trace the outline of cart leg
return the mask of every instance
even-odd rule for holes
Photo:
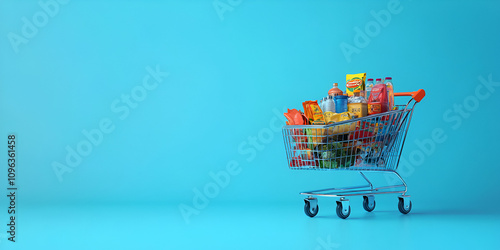
[[[395,172],[391,172],[394,173],[396,175],[404,186],[405,189],[402,196],[405,196],[407,191],[407,185],[405,181],[403,179],[398,173],[394,171]]]

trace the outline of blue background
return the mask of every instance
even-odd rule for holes
[[[474,246],[497,248],[499,192],[497,186],[500,169],[494,153],[500,136],[497,130],[500,87],[482,88],[480,78],[500,83],[500,35],[498,31],[500,4],[496,1],[401,1],[399,14],[392,13],[390,20],[348,59],[340,49],[343,42],[355,46],[356,26],[363,31],[376,20],[369,12],[387,11],[389,1],[271,1],[232,1],[233,6],[220,17],[210,1],[68,1],[25,43],[12,46],[8,34],[22,35],[23,16],[30,20],[43,9],[36,1],[0,1],[0,95],[1,137],[14,133],[17,137],[18,230],[16,243],[7,242],[4,228],[8,222],[6,197],[2,197],[0,243],[2,249],[69,248],[135,249],[139,247],[160,248],[274,248],[321,249],[321,241],[329,239],[340,249],[367,247],[371,244],[388,248],[408,247],[421,248],[445,244],[454,248]],[[288,169],[280,130],[272,129],[284,124],[282,113],[285,108],[301,108],[302,101],[322,99],[335,81],[345,90],[345,74],[367,72],[369,78],[393,76],[396,92],[425,89],[428,95],[416,107],[403,155],[408,164],[399,169],[407,182],[414,206],[411,215],[401,216],[397,210],[395,196],[379,197],[376,212],[368,214],[361,209],[360,199],[352,198],[353,215],[345,222],[335,217],[334,200],[320,199],[320,215],[312,220],[302,213],[303,201],[297,192],[309,189],[347,185],[362,181],[355,173],[294,171]],[[74,149],[87,138],[81,132],[98,128],[102,119],[110,119],[115,128],[60,181],[53,169],[54,162],[65,163],[68,146]],[[214,183],[211,173],[220,173],[234,160],[242,172],[231,176],[228,185],[219,189],[209,203],[186,220],[178,208],[182,204],[192,207],[196,191]],[[111,107],[123,94],[130,95],[148,73],[148,66],[170,74],[123,118]],[[444,139],[427,152],[421,149],[418,142],[429,141],[434,130],[444,130]],[[466,106],[464,115],[456,111],[456,105]],[[476,88],[488,96],[479,101]],[[249,143],[255,137],[259,147]],[[6,154],[1,154],[1,162],[6,162]]]

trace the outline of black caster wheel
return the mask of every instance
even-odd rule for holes
[[[311,218],[316,216],[317,215],[319,210],[319,206],[317,204],[313,207],[311,207],[311,203],[310,201],[306,199],[305,202],[304,211],[307,216],[311,217]]]
[[[337,205],[336,210],[338,217],[344,219],[348,218],[351,212],[351,209],[349,205],[348,208],[344,208],[341,201],[337,201]]]
[[[411,211],[412,207],[412,202],[410,201],[408,206],[406,208],[404,205],[404,199],[400,198],[399,199],[398,208],[401,213],[403,214],[407,214]]]
[[[375,209],[376,203],[374,199],[372,204],[369,204],[369,198],[367,196],[363,196],[363,207],[367,212],[371,212]]]

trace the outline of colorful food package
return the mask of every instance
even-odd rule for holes
[[[346,92],[348,96],[352,96],[355,90],[365,91],[365,85],[366,73],[360,73],[358,74],[347,74],[346,77]]]
[[[337,116],[336,118],[337,113],[331,112],[325,112],[324,115],[324,117],[326,124],[330,124],[334,123],[337,118]]]
[[[324,138],[325,139],[326,138],[327,130],[327,128],[307,128],[309,129],[305,129],[305,131],[307,135],[307,141],[310,149],[314,149],[318,147],[317,146],[321,144]]]
[[[328,124],[344,121],[352,119],[353,116],[354,115],[348,112],[340,113],[326,112],[325,115],[326,118],[325,118]]]
[[[305,101],[307,102],[303,102],[304,111],[305,115],[309,120],[311,125],[325,125],[325,121],[323,115],[323,113],[317,101]]]
[[[292,110],[288,109],[286,114],[285,112],[284,115],[287,119],[287,125],[307,125],[308,123],[308,121],[304,114],[299,110],[293,109]]]
[[[384,84],[376,84],[372,89],[370,95],[368,99],[368,114],[370,115],[377,114],[389,111],[389,108],[387,92],[387,86]]]
[[[358,118],[367,116],[368,114],[368,104],[366,103],[350,103],[352,104],[348,104],[348,112],[352,113],[353,114]]]
[[[306,125],[308,124],[308,120],[305,116],[300,110],[292,109],[293,110],[288,109],[287,113],[284,113],[284,114],[288,121],[285,123],[288,125]],[[292,139],[296,144],[295,145],[296,149],[301,150],[306,149],[308,145],[307,142],[307,137],[304,129],[300,128],[296,128],[298,129],[292,129],[292,131],[290,135]]]
[[[349,122],[351,123],[347,123],[338,125],[328,128],[328,135],[334,135],[346,133],[350,132],[355,131],[357,126],[357,122]],[[328,120],[329,118],[329,122],[333,122],[333,123],[345,121],[352,119],[353,119],[354,115],[352,113],[348,112],[343,112],[345,113],[336,113],[332,115],[329,115]]]

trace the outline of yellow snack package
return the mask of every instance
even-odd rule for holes
[[[349,112],[343,112],[345,113],[340,113],[340,120],[338,121],[344,121],[349,120],[353,118],[353,114]]]
[[[353,122],[351,123],[347,123],[335,126],[328,129],[328,135],[333,135],[351,132],[356,130],[356,128],[357,122]],[[348,120],[353,119],[354,115],[352,113],[348,112],[343,112],[345,113],[333,113],[333,115],[328,115],[328,119],[334,123]]]
[[[341,113],[325,112],[324,117],[325,115],[325,121],[329,124],[352,119],[353,116],[354,115],[348,112]]]
[[[331,124],[337,121],[337,113],[332,112],[328,111],[328,112],[323,113],[326,124]]]
[[[355,90],[365,91],[365,85],[366,73],[360,73],[358,74],[347,74],[346,77],[346,92],[349,97],[353,95]]]
[[[311,121],[309,122],[313,125],[325,125],[325,121],[323,115],[323,113],[320,107],[317,102],[318,101],[307,101],[303,103],[304,110],[305,116]]]

